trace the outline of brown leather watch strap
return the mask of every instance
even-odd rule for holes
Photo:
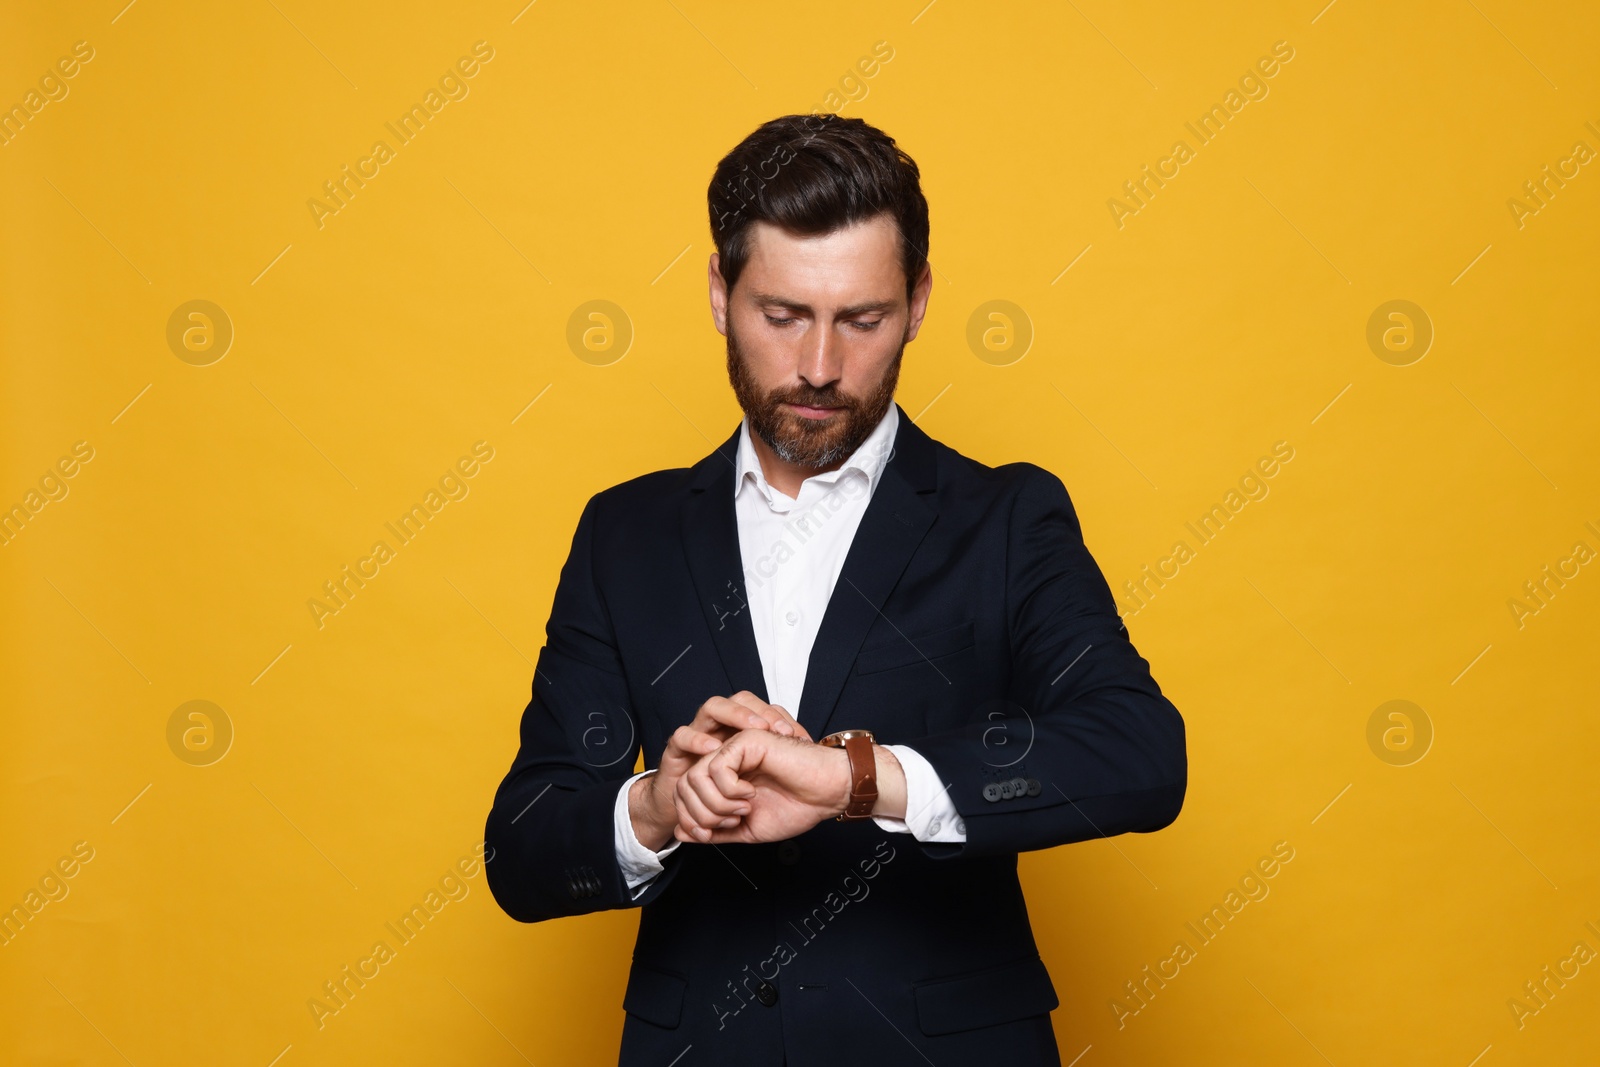
[[[862,732],[845,732],[842,744],[849,761],[851,780],[850,798],[846,810],[835,818],[839,821],[852,821],[870,818],[878,798],[874,742],[871,733]]]

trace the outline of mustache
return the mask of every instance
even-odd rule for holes
[[[814,407],[841,408],[855,410],[856,402],[833,389],[808,393],[792,393],[781,395],[774,393],[768,400],[774,406],[783,403]]]

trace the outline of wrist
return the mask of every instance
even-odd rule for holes
[[[657,773],[653,772],[634,780],[629,791],[628,810],[635,834],[641,845],[653,851],[659,851],[673,841],[676,809],[670,798],[664,812],[661,800],[661,789]]]
[[[848,810],[853,782],[848,754],[844,749],[827,747],[822,750],[828,754],[833,767],[830,794],[832,801],[827,813],[828,817],[835,817],[844,813]]]
[[[904,820],[907,812],[907,798],[906,781],[903,767],[894,752],[883,745],[875,744],[873,750],[875,758],[878,798],[872,812],[873,816]]]

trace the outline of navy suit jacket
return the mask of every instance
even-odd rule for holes
[[[485,830],[488,885],[503,910],[523,923],[637,905],[642,911],[625,996],[620,1064],[841,1066],[900,1062],[1058,1064],[1049,1013],[1059,1002],[1036,947],[1017,873],[1017,854],[1097,837],[1158,830],[1177,818],[1188,781],[1184,723],[1131,643],[1060,478],[1029,462],[987,467],[928,437],[901,409],[893,452],[856,532],[811,651],[798,718],[814,739],[839,728],[870,728],[880,743],[907,743],[931,762],[965,824],[966,843],[925,844],[872,823],[827,821],[787,842],[752,845],[682,844],[639,897],[632,900],[614,854],[613,805],[640,752],[653,768],[670,734],[713,695],[767,694],[746,600],[733,497],[738,431],[695,466],[650,473],[595,494],[584,507],[558,583],[513,763],[495,795]]]

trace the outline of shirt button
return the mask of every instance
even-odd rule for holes
[[[942,824],[940,820],[935,819],[929,825],[928,830],[930,834],[937,835],[941,828]]]
[[[797,612],[791,610],[786,613],[785,620],[790,626],[794,625],[798,622],[799,616]]]

